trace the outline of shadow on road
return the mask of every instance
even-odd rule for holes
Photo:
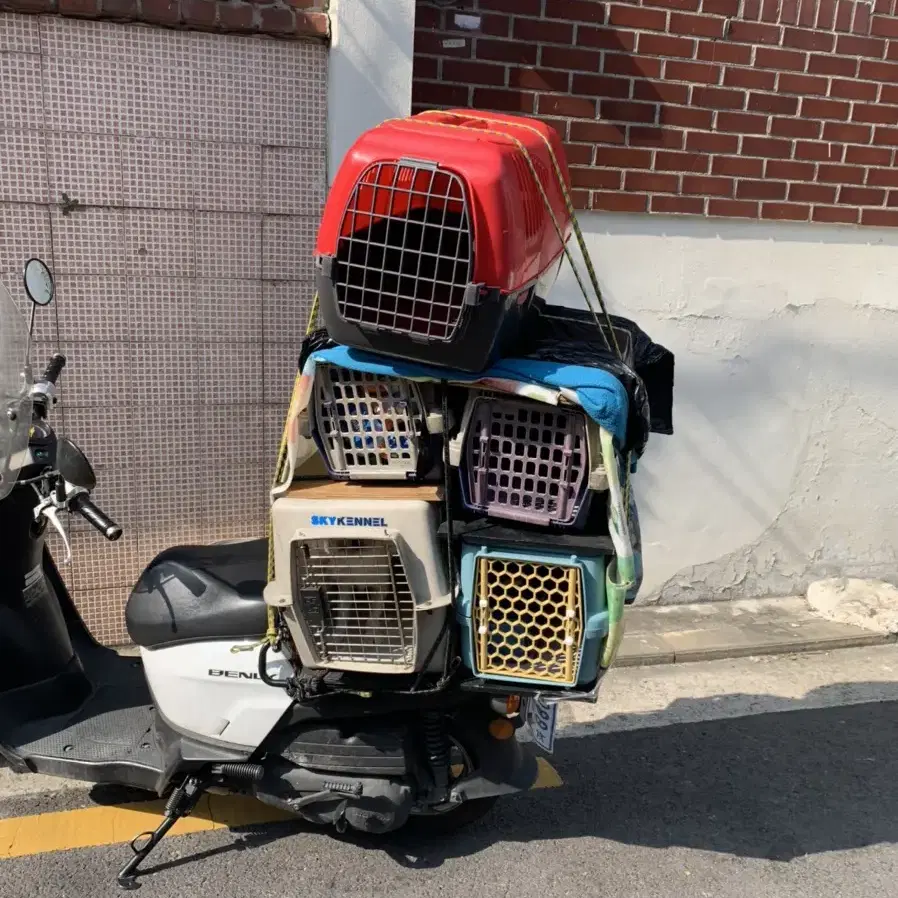
[[[388,845],[365,842],[370,847],[384,849],[402,866],[434,868],[447,859],[476,853],[497,842],[535,842],[590,837],[655,848],[688,847],[745,857],[784,861],[810,854],[898,841],[898,701],[786,712],[558,740],[553,762],[564,780],[564,788],[508,798],[478,825],[439,842],[416,838],[413,829],[395,834]]]

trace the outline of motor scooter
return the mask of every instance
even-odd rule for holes
[[[109,540],[119,539],[123,529],[90,500],[97,479],[84,453],[68,438],[56,434],[49,420],[65,358],[57,353],[37,378],[28,364],[35,312],[53,300],[54,279],[44,263],[34,258],[25,265],[24,286],[32,302],[30,327],[0,284],[0,678],[0,757],[11,769],[148,790],[168,798],[161,825],[131,842],[132,855],[117,876],[122,888],[137,888],[139,867],[178,819],[190,813],[209,788],[245,793],[313,822],[381,834],[414,820],[417,825],[447,831],[483,816],[499,796],[531,788],[539,770],[530,748],[512,737],[520,722],[514,697],[474,694],[451,688],[419,688],[418,678],[400,688],[383,689],[383,680],[331,672],[325,677],[303,678],[286,639],[260,639],[270,625],[262,590],[267,580],[268,540],[172,547],[151,560],[127,600],[127,631],[140,649],[139,661],[102,646],[92,638],[68,592],[46,542],[48,527],[56,527],[70,556],[61,514],[80,515]]]

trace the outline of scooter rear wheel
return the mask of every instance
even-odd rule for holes
[[[491,796],[481,798],[471,799],[444,811],[412,816],[406,824],[406,830],[412,826],[416,833],[428,838],[448,835],[481,819],[490,812],[498,800],[499,796]]]

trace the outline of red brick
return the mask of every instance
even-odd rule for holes
[[[778,45],[780,40],[780,30],[777,26],[757,22],[737,20],[731,22],[727,37],[729,41],[752,44],[767,44]]]
[[[461,58],[470,58],[472,50],[472,41],[467,39],[462,47],[443,47],[443,41],[450,38],[443,32],[416,30],[414,37],[414,53],[436,56],[449,56]],[[221,9],[226,8],[227,4],[221,3]]]
[[[739,12],[740,6],[739,0],[702,0],[702,4],[701,8],[702,12],[714,15],[720,15],[732,18],[736,16]]]
[[[417,104],[422,104],[430,106],[468,106],[469,88],[465,85],[460,85],[431,82],[414,82],[412,89],[412,101]]]
[[[894,40],[890,40],[887,45],[886,58],[890,60],[898,60],[898,41]]]
[[[244,32],[253,30],[254,10],[249,4],[234,6],[224,3],[218,3],[219,28],[227,31]]]
[[[642,123],[652,123],[656,120],[657,104],[628,102],[616,100],[601,100],[600,105],[600,118],[611,121]]]
[[[861,212],[861,224],[866,225],[890,227],[898,226],[898,210],[880,209],[863,209]]]
[[[725,19],[706,15],[691,15],[686,13],[672,12],[670,16],[670,23],[669,30],[671,34],[699,36],[718,39],[724,36]]]
[[[624,188],[629,191],[674,193],[678,191],[680,179],[679,175],[650,172],[641,172],[627,171],[624,176]]]
[[[137,6],[134,0],[100,0],[100,11],[103,16],[124,20],[134,20],[137,15]],[[191,5],[186,0],[182,5],[182,15],[189,24],[193,24],[197,27],[201,27],[201,22],[191,23],[187,17],[186,9]],[[212,18],[214,23],[216,9],[216,5],[213,0],[204,0],[212,6]],[[48,10],[54,8],[53,0],[47,0],[44,9]],[[195,9],[190,11],[190,15],[199,15]]]
[[[831,97],[843,99],[867,101],[873,102],[877,99],[878,84],[854,80],[832,79],[829,92]]]
[[[713,120],[713,112],[709,110],[682,106],[664,105],[661,109],[661,122],[666,125],[703,130],[710,130]]]
[[[538,106],[538,113],[544,115],[567,116],[582,118],[596,118],[596,100],[580,97],[548,95],[539,95]]]
[[[260,10],[259,30],[264,33],[278,35],[292,34],[295,28],[294,14],[292,10],[276,7],[265,7]],[[465,102],[467,101],[467,89],[464,92]]]
[[[598,98],[610,97],[617,98],[629,98],[631,87],[631,79],[609,77],[601,75],[575,74],[573,75],[572,94],[591,96]]]
[[[776,73],[761,70],[744,68],[732,68],[728,66],[724,71],[723,84],[727,86],[740,87],[759,90],[771,90],[775,89]]]
[[[295,35],[299,36],[329,39],[331,35],[329,15],[325,12],[319,11],[312,11],[304,12],[298,9],[295,13]],[[292,7],[296,0],[288,0]]]
[[[181,0],[181,15],[184,23],[196,28],[210,28],[215,25],[217,14],[217,4],[212,0]],[[106,12],[107,0],[104,4],[104,12]]]
[[[552,43],[570,45],[573,41],[573,25],[569,23],[539,19],[516,18],[514,22],[513,35],[516,40],[530,41],[544,43]]]
[[[709,169],[710,157],[702,154],[674,152],[658,150],[655,155],[655,170],[664,171],[683,172],[693,174],[700,174],[707,173]]]
[[[704,153],[716,153],[725,154],[738,152],[739,139],[737,135],[725,134],[714,132],[691,131],[687,134],[685,147],[689,151]]]
[[[872,133],[872,128],[867,125],[850,124],[831,122],[825,122],[823,129],[823,139],[836,142],[868,143],[871,139]]]
[[[831,55],[811,54],[808,60],[808,72],[817,75],[831,75],[851,78],[856,76],[858,65],[858,58]]]
[[[865,60],[861,60],[859,70],[859,77],[862,79],[887,83],[898,83],[898,63]]]
[[[827,78],[790,73],[779,73],[777,86],[778,92],[793,94],[826,96],[828,89],[829,83]]]
[[[836,53],[849,56],[857,56],[880,60],[885,54],[886,43],[885,39],[846,34],[842,34],[837,37],[836,48]]]
[[[672,128],[644,125],[630,125],[629,130],[629,144],[635,146],[652,146],[678,150],[683,148],[685,131]]]
[[[877,124],[892,125],[898,123],[898,110],[891,106],[876,104],[867,104],[855,103],[852,110],[852,121]]]
[[[571,202],[575,210],[589,210],[589,191],[584,189],[585,190],[570,190],[570,196]]]
[[[690,39],[648,32],[639,33],[638,44],[638,51],[643,54],[692,59],[695,50],[695,41]]]
[[[838,223],[851,224],[856,224],[859,216],[859,210],[842,207],[824,206],[815,206],[812,211],[812,220],[818,222],[840,224]]]
[[[835,201],[837,190],[835,186],[801,183],[794,183],[789,185],[787,198],[791,201],[812,203],[833,204]]]
[[[888,15],[873,15],[870,30],[871,34],[888,37],[898,37],[898,19],[892,10]]]
[[[875,206],[880,206],[884,204],[886,195],[886,190],[869,187],[863,187],[842,185],[839,190],[838,203],[844,205]]]
[[[636,79],[633,83],[633,99],[651,102],[685,105],[689,103],[690,91],[690,85],[671,82]]]
[[[714,216],[736,218],[741,218],[756,219],[759,214],[759,204],[755,202],[748,202],[733,200],[710,199],[708,203],[708,214]]]
[[[885,128],[881,127],[875,127],[873,139],[874,144],[882,146],[898,146],[898,129]]]
[[[662,64],[660,60],[654,58],[605,53],[602,71],[606,74],[648,78],[660,78]]]
[[[850,110],[850,103],[818,98],[802,98],[800,114],[807,117],[838,120],[847,120]]]
[[[778,180],[798,181],[803,180],[813,180],[815,172],[815,167],[813,163],[779,159],[767,159],[765,166],[765,177]]]
[[[825,162],[827,161],[834,162],[841,161],[843,153],[843,149],[840,145],[832,144],[828,142],[796,141],[794,155],[796,159]]]
[[[831,52],[835,44],[835,35],[825,31],[785,27],[782,44],[786,47],[812,51]]]
[[[890,190],[888,194],[888,199],[886,205],[891,208],[898,208],[898,191]]]
[[[509,72],[508,87],[526,90],[567,92],[569,88],[570,73],[552,69],[511,68]]]
[[[898,168],[873,168],[868,171],[867,181],[867,185],[898,188]]]
[[[755,66],[762,68],[774,69],[780,71],[788,70],[801,72],[806,69],[807,53],[768,47],[758,47],[755,56]]]
[[[770,203],[764,202],[761,207],[761,218],[769,220],[805,221],[809,220],[810,206],[788,203]]]
[[[734,181],[730,178],[703,176],[683,175],[682,193],[704,196],[733,197]]]
[[[891,166],[893,154],[892,150],[882,147],[860,146],[847,146],[845,152],[845,156],[844,161],[848,164],[878,166]]]
[[[786,115],[793,115],[797,113],[799,102],[797,97],[784,96],[775,94],[752,92],[748,98],[747,108],[752,111],[766,113]]]
[[[719,112],[717,116],[717,127],[719,131],[752,134],[765,134],[767,130],[767,120],[766,116],[747,113],[733,112]]]
[[[605,3],[594,0],[546,0],[545,17],[572,21],[589,22],[604,22],[605,12]]]
[[[598,71],[601,60],[601,53],[597,51],[580,49],[571,47],[565,48],[546,46],[542,48],[541,65],[545,67],[592,72]],[[483,42],[478,41],[478,57],[480,57],[480,47]],[[535,64],[535,49],[534,58],[531,64]]]
[[[141,17],[142,21],[169,25],[178,23],[180,19],[180,10],[178,0],[142,0],[141,9],[142,13]],[[60,12],[64,12],[61,0],[60,5]],[[287,12],[290,17],[292,22],[292,13]]]
[[[711,87],[695,86],[692,93],[692,101],[694,105],[716,109],[722,109],[741,110],[745,108],[746,98],[745,91],[740,90]]]
[[[444,59],[442,65],[442,77],[444,81],[465,84],[471,84],[491,86],[501,86],[505,84],[505,78],[506,68],[501,65],[495,65],[467,60]],[[419,63],[416,59],[416,68]]]
[[[583,165],[588,166],[592,165],[594,150],[593,146],[586,144],[576,144],[568,143],[564,145],[565,155],[569,166]]]
[[[675,9],[689,11],[697,11],[699,7],[699,0],[642,0],[642,5],[658,7],[668,9]]]
[[[624,136],[619,128],[606,123],[591,121],[575,121],[570,122],[570,140],[593,143],[620,143],[624,142]]]
[[[473,108],[510,112],[533,112],[535,95],[527,92],[489,88],[475,88],[473,102]]]
[[[622,178],[622,173],[619,169],[584,168],[573,167],[570,171],[573,185],[577,187],[597,189],[620,189]]]
[[[824,183],[847,184],[860,185],[864,183],[864,178],[865,174],[864,169],[860,167],[831,164],[821,164],[818,168],[817,181]]]
[[[817,16],[816,21],[816,26],[821,29],[826,30],[833,30],[834,26],[837,0],[817,0],[816,7]]]
[[[894,84],[882,84],[879,97],[879,102],[888,104],[898,105],[898,85]],[[898,123],[898,109],[893,113],[895,122]],[[867,86],[874,87],[875,85],[868,85],[864,82],[856,82]]]
[[[476,58],[480,60],[488,60],[512,63],[525,66],[535,66],[537,59],[537,45],[520,42],[477,39]]]
[[[763,160],[736,156],[715,156],[712,161],[711,172],[716,175],[724,175],[745,178],[761,178],[763,174]]]
[[[0,11],[5,11],[25,13],[57,12],[56,0],[0,0]]]
[[[623,192],[593,192],[591,207],[595,210],[623,212],[646,212],[648,195]]]
[[[664,31],[666,27],[667,13],[661,10],[613,4],[609,8],[608,23],[616,27],[621,26],[644,30]]]
[[[437,80],[439,69],[439,61],[435,58],[416,55],[413,62],[413,80]],[[504,70],[497,67],[502,73],[504,84]],[[125,0],[125,2],[130,2],[130,0]],[[214,6],[214,0],[212,1]]]
[[[73,16],[94,17],[98,14],[98,4],[97,0],[58,0],[58,10],[60,14]],[[177,2],[171,4],[175,10],[175,17],[174,21],[177,21]],[[167,1],[164,6],[169,6]],[[155,18],[154,21],[161,21]],[[170,20],[160,20],[163,21],[172,21]]]
[[[696,59],[724,64],[747,65],[751,63],[752,50],[750,46],[738,44],[734,44],[711,40],[699,40],[696,52]]]
[[[766,180],[739,180],[736,186],[736,198],[741,199],[776,200],[785,198],[787,186],[785,183]]]
[[[822,123],[816,120],[806,119],[774,118],[771,121],[770,133],[775,136],[810,139],[819,138],[822,128]]]
[[[704,211],[704,202],[703,198],[693,197],[658,195],[653,195],[650,199],[650,211],[663,214],[690,214],[701,215]]]
[[[628,147],[598,147],[596,153],[596,164],[616,168],[642,168],[647,169],[651,167],[652,151]]]
[[[704,63],[669,60],[665,64],[665,79],[676,80],[707,84],[719,84],[722,66]]]
[[[488,11],[513,13],[519,15],[527,15],[540,16],[542,4],[541,0],[480,0],[478,7],[481,11]]]
[[[749,156],[762,156],[768,158],[776,158],[785,159],[791,157],[793,145],[791,141],[777,138],[769,137],[745,136],[742,142],[742,153]]]
[[[621,29],[601,28],[586,26],[579,26],[577,33],[577,44],[584,46],[602,49],[632,52],[636,46],[636,33],[632,31],[626,31]]]
[[[442,11],[434,7],[430,7],[422,5],[417,5],[415,12],[415,27],[419,29],[428,29],[437,30],[442,28],[443,20]]]

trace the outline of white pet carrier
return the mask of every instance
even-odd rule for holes
[[[357,498],[366,487],[334,483],[344,491],[324,489],[342,498],[322,499],[303,498],[303,490],[295,490],[274,502],[275,580],[266,587],[265,601],[282,609],[304,667],[353,671],[405,674],[419,671],[442,630],[450,601],[442,547],[437,536],[438,504],[425,498],[382,498]],[[440,492],[432,487],[399,487],[405,497],[417,491],[435,500]],[[444,646],[434,653],[428,669],[442,669]]]

